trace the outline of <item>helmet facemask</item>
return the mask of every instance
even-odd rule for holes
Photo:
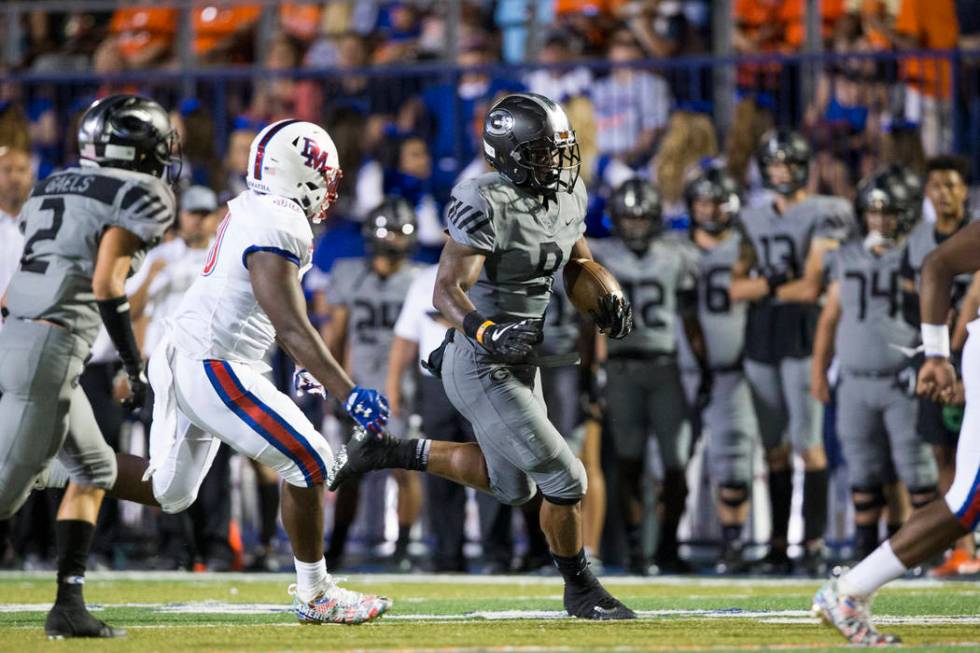
[[[311,207],[304,207],[312,224],[321,224],[326,218],[326,214],[338,198],[338,188],[343,175],[341,169],[326,167],[323,171],[323,188],[318,190],[312,182],[305,183],[311,192],[307,196],[307,202]],[[324,193],[317,203],[315,199],[320,192]]]
[[[515,162],[528,172],[525,184],[536,191],[547,194],[557,194],[560,190],[572,194],[580,173],[581,157],[579,147],[573,130],[556,133],[554,137],[547,137],[519,145],[514,151],[513,156]]]
[[[650,244],[660,231],[660,216],[642,212],[624,212],[613,216],[613,222],[616,234],[630,250],[637,252],[642,252],[647,250]]]

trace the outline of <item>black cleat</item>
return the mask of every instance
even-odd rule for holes
[[[570,616],[586,619],[599,620],[625,620],[638,618],[636,613],[610,594],[594,577],[591,582],[585,585],[573,585],[566,582],[564,590],[564,607]]]
[[[45,632],[49,639],[83,638],[117,638],[126,636],[126,630],[119,628],[115,628],[96,618],[82,605],[75,607],[68,607],[56,604],[47,615],[45,626]]]
[[[343,446],[335,453],[332,465],[327,475],[327,485],[329,490],[334,491],[341,485],[350,480],[358,477],[365,472],[390,467],[390,461],[399,442],[385,431],[379,434],[372,434],[361,428],[355,428],[349,442]]]
[[[721,553],[720,558],[715,567],[716,574],[725,575],[739,575],[748,573],[752,566],[745,560],[743,546],[741,542],[724,543]]]
[[[759,562],[759,572],[765,575],[778,576],[787,576],[792,574],[793,570],[793,565],[792,561],[788,556],[785,550],[781,549],[770,549],[769,553]]]

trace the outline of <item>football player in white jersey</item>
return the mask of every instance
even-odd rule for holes
[[[965,341],[962,357],[965,410],[956,453],[955,477],[944,498],[935,500],[914,512],[903,527],[854,568],[839,578],[830,580],[815,594],[812,611],[836,628],[853,644],[872,646],[894,644],[900,641],[896,636],[879,633],[872,624],[869,606],[871,597],[880,587],[941,552],[962,536],[973,532],[980,523],[980,341],[980,337]],[[925,360],[918,374],[917,393],[943,404],[954,403],[958,378],[950,360],[950,337],[947,322],[954,279],[957,275],[980,271],[980,223],[974,222],[960,230],[925,257],[920,287],[921,330]],[[970,332],[980,328],[980,320],[975,319],[966,326]]]
[[[294,611],[301,622],[361,623],[382,615],[391,605],[389,598],[359,594],[339,587],[328,574],[323,555],[323,520],[324,478],[334,456],[328,444],[287,394],[280,393],[265,375],[264,355],[275,340],[297,363],[298,384],[308,391],[329,392],[343,401],[350,416],[368,431],[381,432],[388,420],[388,401],[376,391],[356,387],[331,355],[308,318],[300,277],[311,265],[313,235],[309,221],[319,222],[336,197],[336,188],[341,175],[336,148],[329,135],[320,126],[297,120],[283,120],[266,127],[252,142],[247,180],[249,189],[232,200],[201,273],[186,294],[164,338],[151,356],[148,373],[155,394],[149,465],[140,483],[124,470],[112,492],[116,497],[160,505],[165,512],[179,512],[192,504],[221,442],[277,471],[284,480],[281,515],[296,558],[297,582],[291,589]]]

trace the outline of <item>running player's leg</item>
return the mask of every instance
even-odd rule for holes
[[[788,415],[781,388],[781,381],[778,367],[746,359],[744,364],[745,372],[750,388],[754,407],[757,417],[768,470],[768,487],[771,509],[772,529],[770,537],[770,548],[767,559],[774,572],[788,571],[787,540],[792,492],[792,472],[790,450],[786,435]]]
[[[642,387],[646,390],[648,399],[644,409],[648,411],[647,421],[652,427],[657,439],[664,469],[664,475],[660,496],[663,517],[660,526],[659,539],[655,560],[662,573],[682,573],[690,571],[690,567],[679,558],[677,535],[677,530],[684,512],[687,495],[686,468],[690,457],[692,440],[688,406],[681,380],[680,371],[675,361],[650,366]]]
[[[703,416],[705,427],[711,435],[707,455],[711,478],[718,483],[717,509],[722,528],[723,549],[718,570],[724,573],[740,572],[746,570],[742,552],[742,531],[748,516],[751,475],[752,444],[758,429],[747,384],[741,371],[728,372],[716,372],[712,389],[712,396]]]
[[[855,536],[855,559],[860,560],[872,552],[878,545],[879,522],[885,503],[884,486],[887,450],[882,435],[883,423],[877,405],[876,385],[883,383],[878,379],[859,378],[843,373],[840,381],[837,394],[837,432],[843,448],[847,466],[854,510]]]
[[[803,565],[811,573],[823,573],[822,567],[825,556],[823,549],[823,539],[827,522],[828,498],[828,474],[822,434],[822,405],[810,395],[810,378],[811,358],[789,359],[781,361],[780,372],[789,418],[789,434],[793,451],[802,457],[804,465],[803,505],[802,510],[804,522],[804,552]]]

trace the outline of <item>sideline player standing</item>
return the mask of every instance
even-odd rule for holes
[[[980,338],[975,333],[973,340],[967,339],[963,352],[963,370],[966,406],[956,454],[955,477],[944,499],[934,501],[914,512],[904,526],[853,569],[840,578],[828,581],[813,598],[813,611],[840,631],[850,643],[870,646],[899,643],[899,637],[879,633],[871,622],[870,601],[874,593],[884,585],[941,552],[958,538],[973,531],[980,522]],[[917,393],[945,403],[952,401],[955,395],[956,373],[949,360],[951,351],[947,319],[951,304],[950,299],[955,275],[980,271],[980,224],[975,223],[965,227],[926,257],[921,274],[921,331],[926,360],[919,372]],[[967,326],[971,333],[980,327],[980,321],[974,320]]]
[[[826,373],[836,352],[840,365],[837,399],[837,432],[844,449],[855,512],[855,538],[856,560],[869,555],[879,544],[879,523],[885,502],[885,485],[890,482],[893,468],[908,490],[912,507],[918,509],[938,497],[935,459],[916,430],[917,403],[904,375],[911,363],[900,349],[915,346],[916,329],[906,322],[900,310],[899,270],[904,254],[905,238],[914,225],[913,216],[903,210],[909,190],[885,173],[877,173],[859,185],[855,208],[864,236],[863,240],[854,239],[827,255],[830,282],[815,338],[811,385],[813,396],[824,404],[830,401],[831,394]]]
[[[698,286],[698,320],[703,333],[711,382],[707,405],[703,409],[703,423],[710,436],[707,452],[711,480],[718,484],[717,509],[722,529],[723,545],[717,569],[720,573],[739,573],[747,570],[743,554],[742,531],[749,512],[753,443],[758,437],[759,429],[743,365],[747,303],[731,301],[728,292],[732,266],[739,256],[741,236],[733,224],[741,207],[737,183],[723,168],[712,166],[691,179],[684,190],[691,222],[691,240],[700,251]]]
[[[632,619],[636,615],[604,589],[588,567],[583,546],[581,501],[586,491],[585,469],[549,420],[541,393],[535,345],[541,341],[542,320],[555,278],[570,258],[592,258],[583,235],[587,192],[578,176],[580,157],[575,135],[562,108],[540,94],[508,94],[491,107],[484,124],[483,148],[494,171],[455,186],[449,216],[450,240],[442,251],[433,304],[456,327],[448,332],[441,362],[434,359],[451,402],[472,424],[479,444],[464,444],[424,439],[399,441],[384,434],[380,439],[360,433],[336,456],[331,475],[332,487],[367,469],[394,467],[423,470],[492,494],[504,503],[519,505],[530,501],[538,490],[542,493],[541,524],[556,564],[565,581],[564,606],[570,615],[592,619]],[[632,322],[629,304],[616,294],[604,297],[595,324],[617,339],[628,335]]]
[[[773,191],[773,201],[764,207],[743,209],[740,215],[743,234],[739,259],[732,268],[731,299],[750,301],[746,329],[745,370],[752,392],[769,470],[769,490],[773,525],[769,552],[766,559],[770,571],[787,574],[792,566],[786,552],[792,493],[792,452],[802,456],[805,471],[803,488],[804,550],[802,565],[814,573],[824,560],[822,538],[826,527],[828,482],[827,463],[822,441],[822,408],[810,395],[810,374],[813,332],[819,312],[824,255],[848,237],[854,226],[850,205],[842,199],[807,194],[811,148],[799,133],[780,129],[764,135],[755,155],[766,186]]]
[[[677,316],[682,317],[683,327],[700,367],[704,368],[704,344],[697,318],[697,251],[685,240],[664,234],[660,194],[649,182],[632,178],[619,186],[608,200],[614,234],[613,238],[589,241],[595,258],[617,278],[635,310],[633,331],[625,338],[608,342],[608,379],[605,391],[607,410],[616,452],[622,513],[629,551],[629,572],[642,575],[649,574],[649,563],[643,545],[643,477],[649,433],[655,434],[664,470],[658,500],[662,516],[655,562],[660,573],[683,573],[691,570],[678,554],[677,529],[684,511],[687,489],[685,472],[691,449],[691,430],[689,412],[677,359]],[[703,379],[710,384],[710,374]]]
[[[329,321],[325,329],[325,340],[336,358],[346,361],[345,367],[354,382],[365,387],[383,388],[387,380],[389,355],[394,337],[394,327],[411,284],[420,268],[409,260],[417,242],[418,235],[415,211],[405,199],[393,196],[387,198],[366,216],[363,227],[368,256],[338,260],[331,270],[326,296],[330,306]],[[399,532],[393,560],[396,569],[407,571],[411,565],[408,555],[410,532],[421,510],[421,484],[418,475],[404,470],[393,470],[398,486],[398,516]],[[339,566],[346,546],[347,534],[357,514],[361,484],[352,482],[344,485],[337,493],[335,516],[326,556],[330,565]],[[389,430],[404,437],[408,420],[396,419]]]
[[[9,519],[25,501],[42,472],[56,455],[72,479],[59,508],[56,524],[58,594],[44,626],[49,637],[114,637],[126,634],[93,617],[85,607],[82,591],[87,558],[104,493],[117,481],[117,458],[102,436],[88,400],[78,382],[102,321],[118,351],[131,385],[130,407],[142,405],[146,390],[142,361],[133,333],[124,283],[135,263],[160,238],[174,218],[175,197],[164,179],[170,172],[176,136],[165,110],[152,100],[129,95],[116,95],[98,101],[85,112],[79,127],[80,168],[71,168],[37,183],[19,219],[26,238],[20,264],[7,291],[8,317],[0,339],[0,520]]]

